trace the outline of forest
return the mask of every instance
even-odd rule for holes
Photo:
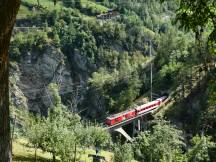
[[[216,48],[216,4],[214,0],[81,0],[22,0],[16,19],[11,38],[9,50],[9,92],[10,114],[11,144],[14,161],[53,161],[72,162],[91,161],[91,158],[85,157],[89,151],[104,156],[107,161],[122,162],[216,162],[216,64],[215,60]],[[109,133],[105,128],[104,122],[107,117],[138,106],[156,99],[164,94],[169,94],[169,101],[156,112],[148,115],[142,129],[132,137],[132,142],[125,140],[123,136]],[[102,15],[114,11],[118,14],[107,18],[98,18]],[[31,156],[19,151],[18,147],[31,150]]]

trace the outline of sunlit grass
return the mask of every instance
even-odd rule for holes
[[[20,139],[13,142],[13,161],[16,162],[31,162],[35,160],[35,156],[34,156],[35,154],[34,149],[27,146],[28,142],[24,139]],[[51,161],[52,156],[51,155],[50,153],[44,152],[42,150],[38,149],[37,154],[37,161],[40,162]]]
[[[30,14],[31,13],[29,9],[25,6],[21,5],[18,13],[19,15],[23,15]]]
[[[81,2],[83,7],[86,8],[93,8],[101,13],[109,11],[108,10],[108,8],[104,6],[91,1],[84,0],[82,1]]]
[[[29,147],[26,139],[18,139],[20,140],[15,140],[13,143],[13,162],[31,162],[35,160],[35,153],[34,149]],[[90,149],[86,150],[78,151],[82,153],[81,154],[77,154],[77,159],[84,162],[92,162],[92,158],[88,157],[89,154],[95,154],[95,151]],[[52,156],[51,154],[47,152],[43,152],[42,150],[38,149],[37,152],[37,161],[40,162],[47,162],[52,161]],[[102,151],[98,154],[101,156],[104,156],[107,161],[112,162],[113,160],[113,153],[106,151]],[[60,161],[59,157],[57,157],[57,161],[61,162]]]
[[[63,8],[62,2],[60,1],[59,0],[55,6],[53,0],[39,0],[40,4],[42,7],[51,11],[54,10],[59,10]],[[26,18],[28,14],[29,15],[39,14],[41,13],[40,9],[39,11],[34,11],[26,6],[25,5],[21,5],[17,16],[18,20],[20,18]],[[37,5],[37,0],[22,0],[23,3],[27,3],[33,6],[37,6],[38,4]]]
[[[46,7],[51,10],[54,9],[60,9],[62,6],[62,2],[60,1],[57,2],[55,6],[54,5],[54,1],[52,0],[39,0],[40,5],[46,8]],[[37,0],[22,0],[22,2],[26,2],[33,5],[37,5],[37,3],[38,5]]]

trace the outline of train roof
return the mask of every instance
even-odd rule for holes
[[[167,96],[163,96],[157,99],[158,100],[164,100],[169,97]]]
[[[112,119],[118,116],[120,116],[134,110],[134,107],[133,109],[129,109],[119,113],[115,114],[112,115],[107,117],[107,119]]]
[[[137,109],[145,106],[149,106],[153,104],[158,102],[158,100],[155,100],[144,104],[137,107],[134,108]]]

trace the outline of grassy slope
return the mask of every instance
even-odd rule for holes
[[[61,9],[63,6],[61,1],[58,1],[58,2],[55,7],[54,4],[53,0],[40,0],[39,3],[40,1],[40,5],[46,8],[46,7],[50,9],[54,8],[57,9]],[[22,2],[28,2],[30,4],[37,5],[37,0],[22,0]]]
[[[107,11],[108,9],[108,8],[104,6],[91,1],[82,0],[81,3],[84,8],[94,8],[96,10],[101,12],[102,13]]]
[[[26,140],[20,139],[13,142],[13,161],[16,162],[27,162],[34,161],[34,149],[32,148],[30,148],[26,146],[27,144]],[[39,150],[37,152],[37,160],[40,162],[50,161],[51,155],[52,154],[41,152],[43,151]]]
[[[34,149],[27,146],[28,143],[27,142],[25,139],[20,139],[13,142],[13,161],[16,162],[30,162],[34,161]],[[51,154],[47,152],[43,152],[42,150],[38,149],[37,154],[37,161],[40,162],[45,162],[52,161],[52,156]],[[87,162],[92,162],[92,159],[90,158],[88,158],[88,154],[95,154],[95,151],[93,150],[86,150],[85,153],[82,154],[77,156],[78,157],[80,161]],[[113,158],[113,154],[109,152],[103,151],[101,151],[100,155],[105,157],[107,161],[111,162]],[[59,157],[58,159],[57,157],[58,161],[60,161]]]
[[[64,8],[63,3],[60,1],[59,0],[55,6],[54,5],[53,0],[40,0],[40,5],[50,10],[59,10],[63,8]],[[102,13],[107,11],[108,9],[108,8],[102,5],[95,3],[91,1],[86,0],[84,1],[82,0],[81,3],[81,5],[85,8],[95,8],[93,9]],[[20,16],[20,18],[27,17],[25,16],[29,15],[33,14],[33,10],[32,12],[28,7],[21,5],[18,15],[18,19]],[[37,1],[35,0],[22,0],[22,2],[27,3],[33,5],[37,5]],[[35,14],[35,11],[34,12]]]

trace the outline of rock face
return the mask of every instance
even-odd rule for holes
[[[51,83],[56,83],[60,86],[59,91],[61,95],[66,95],[73,92],[73,80],[71,74],[69,63],[64,55],[59,49],[49,45],[48,44],[46,50],[42,53],[34,52],[23,54],[19,62],[11,63],[10,76],[11,84],[11,96],[13,104],[17,107],[28,109],[33,112],[41,113],[45,115],[47,114],[47,109],[53,101],[50,98],[47,90],[47,86]]]

